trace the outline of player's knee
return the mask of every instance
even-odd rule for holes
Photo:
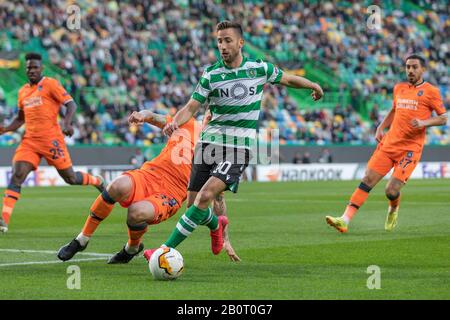
[[[123,190],[122,186],[120,184],[113,182],[107,186],[107,191],[110,196],[114,199],[115,199],[122,194]]]
[[[131,188],[131,186],[120,182],[120,181],[115,180],[107,186],[107,191],[110,196],[117,201],[121,201],[128,193]]]
[[[197,202],[200,204],[209,204],[214,198],[214,193],[208,190],[204,190],[199,192],[196,198],[196,202]]]
[[[71,175],[66,175],[62,176],[63,180],[68,184],[70,185],[74,185],[77,184],[77,180],[75,174]]]
[[[130,225],[135,225],[143,221],[142,218],[142,213],[136,210],[130,210],[128,211],[127,220],[127,224]]]
[[[398,198],[400,194],[400,192],[396,189],[390,186],[387,186],[385,190],[385,194],[388,199],[390,200],[394,200]]]
[[[128,224],[131,225],[139,224],[147,221],[151,221],[153,218],[153,211],[151,205],[152,204],[147,204],[143,202],[139,202],[130,206],[128,210],[127,221]]]
[[[22,184],[25,179],[26,179],[27,173],[27,172],[20,170],[15,170],[12,175],[11,180],[13,183],[18,185]]]

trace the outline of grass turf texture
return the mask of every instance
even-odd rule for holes
[[[227,193],[231,241],[243,261],[239,263],[231,263],[224,252],[215,257],[210,251],[210,241],[208,229],[202,226],[177,248],[184,256],[185,272],[178,280],[170,282],[153,281],[143,257],[137,257],[127,265],[107,265],[105,260],[34,265],[0,266],[0,299],[447,299],[450,295],[450,244],[449,184],[447,180],[411,180],[403,191],[398,227],[391,233],[384,231],[387,202],[384,196],[382,183],[373,190],[368,200],[354,219],[347,234],[340,234],[325,223],[325,215],[340,215],[358,182],[260,183],[241,184],[238,195]],[[97,195],[94,188],[60,187],[56,188],[25,188],[13,214],[9,234],[0,234],[0,249],[57,250],[78,234],[87,216],[90,205]],[[85,252],[114,253],[120,250],[126,241],[125,210],[117,205],[114,211],[100,226]],[[176,216],[159,225],[151,226],[144,239],[147,248],[158,246],[165,241],[185,207]],[[21,253],[0,251],[0,264],[36,261],[56,261],[55,253]],[[67,290],[67,267],[73,264],[81,268],[81,290]],[[366,270],[372,264],[381,268],[381,290],[369,290],[366,285],[369,275]],[[93,257],[77,255],[73,259]]]

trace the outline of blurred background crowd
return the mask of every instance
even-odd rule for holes
[[[284,70],[302,75],[319,82],[324,87],[326,98],[316,105],[308,97],[277,86],[267,86],[262,104],[260,128],[279,129],[281,144],[374,144],[374,130],[391,106],[392,90],[395,83],[404,80],[404,58],[413,52],[423,55],[428,61],[427,81],[439,86],[445,105],[450,103],[449,60],[450,19],[448,1],[376,1],[369,3],[354,1],[247,1],[243,4],[233,1],[193,0],[77,1],[81,15],[81,29],[72,31],[67,28],[67,1],[0,1],[0,52],[28,51],[42,52],[48,74],[57,77],[76,100],[79,108],[76,118],[76,131],[69,144],[132,144],[146,146],[164,142],[160,130],[146,125],[139,129],[127,126],[127,116],[131,111],[149,109],[162,114],[173,114],[187,102],[205,66],[218,59],[213,29],[218,21],[226,19],[242,22],[246,44],[244,54],[269,60]],[[9,124],[17,111],[12,97],[24,82],[23,63],[19,69],[1,70],[0,91],[0,123]],[[450,144],[449,126],[429,128],[428,144]],[[381,9],[381,25],[379,30],[369,29],[367,7],[376,3]],[[0,136],[0,144],[8,145],[20,141],[19,132]]]

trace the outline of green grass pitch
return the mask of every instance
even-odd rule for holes
[[[448,299],[450,295],[450,185],[448,180],[411,180],[403,191],[398,228],[390,233],[383,231],[387,206],[382,183],[373,190],[368,200],[354,219],[347,234],[340,234],[326,224],[324,217],[328,214],[340,215],[358,182],[260,183],[243,183],[237,195],[226,193],[230,222],[230,236],[237,252],[243,260],[239,263],[230,262],[225,253],[215,256],[210,252],[210,241],[208,229],[200,226],[178,249],[184,256],[185,272],[178,280],[170,282],[153,281],[143,257],[137,257],[127,265],[107,265],[104,257],[84,255],[78,255],[73,258],[96,258],[101,260],[56,263],[56,250],[77,235],[83,225],[91,204],[97,195],[95,188],[70,187],[48,188],[23,188],[22,196],[12,217],[9,234],[0,234],[0,299]],[[124,209],[117,205],[111,216],[102,223],[84,253],[114,253],[121,249],[127,238]],[[143,240],[147,248],[158,246],[165,240],[178,220],[181,210],[175,217],[159,225],[150,227]],[[81,289],[69,290],[66,283],[69,277],[67,267],[75,264],[81,269]],[[380,268],[381,289],[367,289],[368,269],[373,264]],[[9,249],[35,250],[31,252],[7,251]]]

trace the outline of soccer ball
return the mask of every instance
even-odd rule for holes
[[[177,278],[182,274],[184,267],[183,257],[178,251],[173,248],[165,247],[161,247],[154,252],[151,257],[149,261],[149,268],[152,275],[154,279],[159,280],[173,280]]]

